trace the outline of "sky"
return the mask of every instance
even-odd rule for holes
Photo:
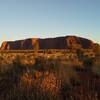
[[[100,43],[100,0],[0,0],[0,46],[3,41],[11,41],[23,39],[28,38],[37,38],[35,37],[43,38],[65,36],[69,35],[73,35],[82,37],[90,39],[94,41],[95,42]]]

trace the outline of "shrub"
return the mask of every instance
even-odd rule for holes
[[[53,54],[57,52],[56,51],[52,49],[51,50],[47,50],[48,55],[49,54]]]
[[[89,57],[85,57],[87,58],[84,58],[83,64],[85,65],[83,66],[90,67],[94,64],[94,59]]]
[[[95,52],[96,56],[100,56],[100,46],[97,42],[96,44],[95,42],[93,51]]]
[[[92,72],[93,76],[94,76],[98,78],[100,77],[100,62],[99,62],[95,64],[94,65],[92,68]]]
[[[7,72],[3,74],[2,78],[0,80],[0,100],[24,100],[22,99],[29,100],[61,100],[62,96],[64,96],[68,97],[68,94],[66,94],[73,86],[78,84],[78,78],[76,73],[72,66],[74,65],[69,61],[68,63],[68,57],[64,57],[63,59],[59,60],[58,58],[46,57],[37,57],[34,59],[33,55],[31,58],[30,56],[26,54],[26,55],[18,53],[13,62],[10,66],[9,70],[7,70]],[[61,58],[63,57],[62,55]],[[32,64],[31,62],[32,60]],[[1,97],[2,95],[2,99]]]
[[[35,59],[35,65],[34,66],[35,70],[44,71],[46,70],[48,61],[47,60],[46,58],[42,57],[38,57],[36,58]]]
[[[84,69],[83,63],[79,61],[75,61],[73,65],[73,68],[77,71],[83,71]]]
[[[44,71],[48,70],[50,72],[55,72],[57,69],[58,63],[57,65],[58,61],[58,60],[54,58],[50,58],[42,57],[38,57],[35,59],[35,63],[34,67],[35,69],[40,71]]]
[[[81,83],[78,77],[74,77],[74,76],[70,78],[71,84],[74,86],[80,85]]]

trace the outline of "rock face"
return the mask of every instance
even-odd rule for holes
[[[22,50],[29,49],[33,49],[34,43],[39,39],[35,38],[31,38],[33,39],[28,39],[15,41],[4,41],[1,46],[1,50]]]
[[[84,48],[93,48],[94,44],[92,41],[81,37],[73,36],[68,36],[64,37],[50,38],[43,39],[37,38],[32,38],[23,40],[11,41],[7,41],[3,42],[1,46],[1,50],[22,50],[29,49],[33,49],[34,47],[35,42],[38,42],[39,46],[39,49],[67,49],[70,44],[79,44]]]

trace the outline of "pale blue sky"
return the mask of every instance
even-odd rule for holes
[[[8,40],[17,40],[21,39],[37,37],[41,38],[50,37],[54,37],[70,35],[74,35],[84,37],[92,40],[95,42],[96,42],[100,43],[100,0],[0,0],[0,45],[3,41]]]

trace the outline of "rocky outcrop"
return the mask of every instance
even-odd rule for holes
[[[33,49],[34,47],[35,42],[38,42],[40,50],[41,49],[67,49],[70,44],[79,44],[84,48],[93,48],[94,44],[92,41],[85,38],[74,36],[68,36],[64,37],[50,38],[43,39],[37,38],[32,38],[23,40],[11,41],[7,41],[3,42],[1,46],[1,50],[22,50],[29,49]]]
[[[34,43],[39,39],[35,38],[31,38],[33,39],[28,39],[15,41],[4,41],[1,46],[1,50],[22,50],[29,49],[33,49]]]
[[[82,46],[84,48],[89,49],[94,47],[94,42],[88,39],[80,37],[74,36],[69,36],[65,37],[67,38],[67,46],[69,46],[71,44],[78,44]]]

